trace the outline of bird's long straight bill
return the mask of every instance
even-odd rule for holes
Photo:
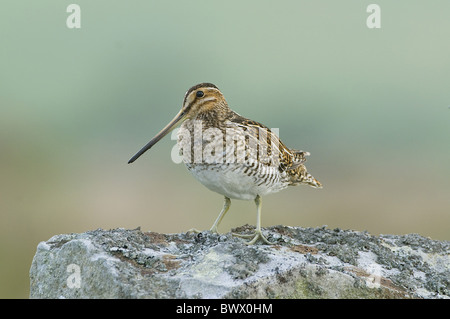
[[[174,119],[165,126],[155,137],[151,140],[138,152],[128,161],[128,164],[132,163],[149,149],[166,135],[173,129],[177,126],[178,123],[184,119],[185,115],[184,111],[180,111],[174,118]]]

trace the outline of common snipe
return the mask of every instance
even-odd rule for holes
[[[322,188],[321,183],[308,173],[304,164],[309,153],[302,151],[287,148],[275,134],[265,126],[257,122],[243,117],[230,109],[221,91],[214,85],[210,83],[201,83],[190,88],[185,95],[182,108],[172,121],[168,124],[147,144],[127,162],[132,163],[180,123],[183,123],[178,133],[178,145],[186,166],[193,176],[209,189],[223,195],[225,200],[222,210],[211,228],[211,232],[217,232],[219,224],[230,207],[231,199],[254,200],[257,207],[257,214],[256,231],[251,235],[232,234],[239,237],[252,238],[247,244],[253,244],[260,239],[265,243],[270,244],[261,232],[261,196],[280,191],[286,187],[301,184],[306,184],[316,188]]]

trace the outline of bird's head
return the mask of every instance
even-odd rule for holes
[[[214,84],[208,83],[201,83],[190,88],[186,93],[184,98],[182,107],[178,114],[149,142],[137,153],[130,159],[128,163],[132,163],[176,127],[187,119],[195,119],[201,114],[213,111],[218,108],[222,108],[227,105],[224,96]]]

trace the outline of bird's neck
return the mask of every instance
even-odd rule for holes
[[[225,121],[229,118],[232,112],[225,101],[220,101],[222,102],[217,103],[214,107],[206,110],[198,114],[194,119],[202,122],[203,127],[207,128],[210,127],[215,127],[220,128],[225,125]]]

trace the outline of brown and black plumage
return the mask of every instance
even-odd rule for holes
[[[261,196],[280,191],[289,186],[304,184],[317,188],[322,188],[321,183],[308,173],[304,164],[309,153],[288,148],[270,129],[258,122],[243,117],[230,109],[223,95],[217,87],[210,83],[201,83],[191,88],[186,92],[182,108],[172,121],[132,158],[129,163],[134,161],[180,123],[183,123],[178,133],[178,145],[187,168],[203,185],[225,197],[224,207],[212,227],[211,232],[217,232],[217,228],[229,208],[232,199],[254,200],[257,206],[257,220],[255,233],[249,236],[233,234],[240,237],[250,237],[249,245],[259,240],[270,243],[263,235],[261,229]]]

